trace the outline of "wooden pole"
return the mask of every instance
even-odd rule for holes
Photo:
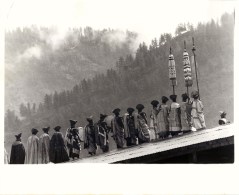
[[[193,45],[192,51],[194,56],[195,71],[196,77],[197,88],[199,96],[199,100],[200,98],[200,94],[199,89],[198,78],[197,71],[198,73],[196,61],[196,56],[195,51],[196,51],[194,43],[194,37],[192,37]]]

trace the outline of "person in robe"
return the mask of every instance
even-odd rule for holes
[[[121,109],[117,108],[113,110],[114,115],[115,115],[112,121],[112,128],[113,136],[112,136],[116,143],[118,149],[121,148],[123,148],[125,143],[125,138],[126,138],[125,136],[123,120],[121,116],[120,115],[120,110]]]
[[[60,126],[56,126],[54,129],[55,131],[51,138],[50,143],[50,147],[49,154],[50,162],[57,163],[59,163],[69,161],[69,159],[67,151],[64,140],[63,135],[60,131],[61,127]]]
[[[83,142],[80,138],[79,134],[79,130],[77,128],[73,128],[72,131],[72,151],[71,156],[73,159],[74,161],[74,158],[78,158],[78,159],[80,158],[81,146],[81,142]]]
[[[75,158],[75,155],[73,153],[73,129],[75,129],[75,126],[77,122],[77,120],[70,120],[70,129],[69,127],[66,131],[65,138],[66,145],[68,150],[68,153],[69,157],[73,159],[74,156]]]
[[[26,155],[25,164],[38,164],[39,156],[38,151],[39,153],[39,139],[36,134],[38,133],[38,130],[34,128],[31,130],[32,134],[28,139],[27,142]]]
[[[88,152],[91,156],[96,155],[97,147],[97,140],[98,142],[97,131],[95,124],[94,126],[93,117],[91,116],[86,119],[88,122],[88,123],[85,127],[85,131],[84,148],[85,148],[89,151]]]
[[[128,108],[127,109],[128,114],[125,117],[124,121],[124,125],[126,141],[127,142],[126,145],[129,146],[137,145],[138,141],[138,133],[135,127],[135,118],[133,114],[134,110],[134,108],[130,108],[132,107]]]
[[[97,143],[100,147],[103,152],[108,152],[109,150],[109,140],[108,136],[109,130],[108,130],[106,122],[103,120],[108,116],[104,114],[100,114],[100,120],[95,124],[97,131],[98,142]]]
[[[48,133],[50,129],[50,127],[46,127],[42,128],[42,129],[44,133],[40,136],[39,141],[39,163],[42,164],[46,164],[50,162],[49,157],[50,141],[50,137]]]
[[[192,130],[192,118],[191,114],[192,106],[190,102],[189,104],[189,98],[187,94],[188,93],[184,93],[183,95],[182,93],[182,103],[180,104],[181,114],[181,123],[182,129],[181,129],[183,133],[191,132]]]
[[[8,154],[5,148],[4,149],[4,164],[9,164]]]
[[[181,132],[181,116],[180,116],[181,114],[180,107],[179,103],[175,102],[177,101],[177,95],[170,95],[170,98],[172,102],[169,109],[169,129],[170,133],[172,136],[177,135]]]
[[[25,160],[25,156],[26,154],[24,146],[21,141],[21,137],[22,133],[21,133],[17,135],[15,135],[16,139],[15,143],[14,141],[11,148],[10,163],[11,164],[24,164]]]
[[[137,125],[136,127],[138,131],[139,144],[141,144],[145,142],[149,142],[150,141],[149,128],[147,124],[147,117],[145,112],[143,112],[144,107],[145,109],[144,105],[140,104],[139,103],[136,107],[136,108],[138,111],[137,115],[136,116],[136,121],[137,119],[136,123]]]
[[[159,111],[158,104],[159,106],[159,101],[155,100],[154,99],[151,103],[151,104],[153,107],[152,112],[151,110],[150,121],[150,140],[155,141],[153,140],[158,140],[159,138],[159,134],[160,128],[159,130],[158,115]]]
[[[193,98],[192,105],[192,109],[191,113],[193,120],[193,125],[196,129],[197,130],[201,130],[206,129],[206,125],[204,117],[204,113],[203,111],[204,107],[202,102],[203,101],[199,100],[199,95],[198,91],[192,91],[191,96]]]
[[[219,114],[220,112],[220,117],[221,117],[218,122],[219,122],[219,125],[225,125],[230,123],[231,122],[226,119],[226,114],[228,114],[224,111],[220,111]]]
[[[159,135],[159,137],[161,137],[163,139],[167,137],[168,137],[169,131],[169,119],[168,121],[169,113],[169,108],[167,104],[168,100],[169,100],[166,96],[162,96],[161,101],[162,102],[159,109],[158,118]]]

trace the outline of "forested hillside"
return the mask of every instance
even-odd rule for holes
[[[12,111],[7,112],[5,122],[5,130],[7,138],[10,142],[5,144],[8,146],[13,138],[14,133],[19,131],[23,132],[23,142],[30,133],[30,129],[33,127],[41,129],[44,126],[49,125],[52,127],[58,125],[62,126],[63,133],[69,125],[69,119],[74,119],[78,120],[78,126],[84,126],[86,123],[86,116],[94,115],[95,122],[99,117],[99,113],[111,114],[112,110],[117,107],[121,108],[123,114],[128,106],[135,107],[139,102],[145,105],[145,110],[148,115],[151,108],[150,102],[154,99],[160,100],[163,95],[168,96],[172,94],[172,90],[168,76],[168,58],[170,45],[176,62],[178,84],[176,88],[176,93],[178,96],[178,102],[181,102],[181,94],[187,90],[184,85],[183,68],[183,59],[184,39],[187,44],[187,50],[190,56],[192,56],[192,36],[195,40],[196,52],[196,58],[199,70],[199,77],[200,95],[205,107],[206,123],[207,127],[218,126],[219,110],[225,110],[228,114],[229,120],[233,121],[233,58],[234,48],[233,44],[234,28],[234,16],[231,14],[224,14],[221,18],[220,24],[213,21],[206,24],[198,24],[198,26],[189,28],[180,26],[176,29],[177,36],[173,37],[169,34],[162,34],[159,39],[154,38],[149,46],[144,43],[140,44],[136,52],[135,56],[129,55],[120,57],[117,63],[117,69],[108,69],[106,73],[99,73],[95,76],[81,81],[71,89],[55,92],[47,93],[39,105],[22,103],[20,110],[22,120],[17,119]],[[194,79],[194,85],[188,90],[196,89],[195,76]],[[191,60],[192,68],[194,65]]]

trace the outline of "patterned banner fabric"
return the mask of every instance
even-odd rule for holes
[[[185,86],[188,87],[192,86],[193,83],[192,78],[192,73],[190,64],[189,55],[186,51],[186,50],[185,48],[183,55],[183,60],[184,72]]]
[[[176,80],[176,71],[174,57],[171,53],[169,56],[169,61],[168,65],[169,69],[169,79],[172,80]]]

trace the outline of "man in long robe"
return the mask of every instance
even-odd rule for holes
[[[49,153],[50,161],[54,163],[59,163],[69,161],[69,157],[68,156],[66,147],[64,141],[63,135],[60,131],[61,127],[60,126],[56,126],[54,129],[55,131],[51,138],[50,143],[50,151]]]
[[[27,143],[26,156],[25,163],[28,164],[38,164],[38,160],[39,156],[38,154],[39,148],[39,139],[36,135],[38,132],[38,130],[34,128],[30,131],[32,131],[32,135],[28,138]]]
[[[162,102],[160,106],[158,115],[157,115],[159,131],[159,137],[161,137],[163,139],[167,137],[169,132],[169,123],[168,119],[169,115],[169,108],[167,104],[168,99],[169,100],[166,96],[162,96],[162,99],[161,97]]]
[[[159,102],[157,100],[153,100],[151,103],[152,107],[153,105],[153,110],[151,111],[150,120],[150,140],[158,140],[159,138],[159,132],[160,128],[159,130],[158,115],[159,111],[158,106]]]
[[[117,108],[113,110],[113,112],[115,115],[115,116],[112,121],[112,126],[113,138],[115,141],[118,149],[119,148],[123,148],[125,143],[125,134],[123,120],[121,116],[120,118],[120,110],[121,109]]]
[[[170,100],[171,98],[172,102],[169,109],[169,129],[170,133],[172,136],[177,135],[181,132],[181,118],[180,113],[181,115],[180,109],[180,105],[176,102],[177,98],[177,95],[170,95]]]
[[[12,144],[10,160],[10,164],[24,164],[25,158],[25,150],[24,146],[21,141],[21,135],[23,134],[19,133],[21,134],[15,135],[16,139],[16,141]]]
[[[85,139],[84,148],[86,148],[87,149],[89,154],[92,155],[96,155],[97,147],[97,143],[98,139],[97,134],[97,130],[95,126],[93,121],[93,117],[92,116],[87,118],[88,123],[85,128],[85,137],[84,141]]]
[[[190,132],[192,129],[192,117],[191,115],[192,105],[188,102],[189,98],[187,94],[185,93],[183,94],[182,95],[182,103],[180,104],[181,114],[181,124],[183,133]]]
[[[137,145],[138,141],[138,136],[137,138],[138,133],[135,127],[135,121],[134,121],[135,119],[133,114],[134,110],[133,108],[129,108],[127,109],[128,115],[125,116],[124,123],[125,135],[127,143],[127,146]]]
[[[191,114],[193,118],[193,126],[198,130],[206,129],[206,125],[205,122],[203,110],[204,108],[202,101],[199,100],[199,95],[198,91],[193,91],[191,94],[192,99],[193,97],[192,105],[192,109]]]
[[[49,157],[50,141],[50,137],[48,133],[50,128],[51,127],[45,127],[42,129],[44,133],[40,136],[39,141],[39,163],[42,164],[46,164],[50,162]]]
[[[67,129],[65,136],[65,140],[68,151],[68,153],[69,157],[73,159],[75,157],[76,157],[74,153],[73,155],[73,139],[74,141],[73,136],[73,129],[75,129],[75,126],[77,122],[77,120],[70,120],[70,128]]]
[[[74,158],[78,158],[78,159],[80,158],[81,146],[81,142],[83,142],[80,138],[79,134],[79,130],[77,128],[73,128],[72,131],[72,152],[71,156],[73,159],[74,161]]]
[[[145,112],[143,112],[144,106],[145,105],[139,104],[136,107],[137,111],[138,109],[138,113],[136,116],[137,123],[136,121],[138,132],[139,144],[141,144],[145,142],[149,142],[150,141],[149,128],[147,124],[147,116]]]
[[[100,119],[96,124],[97,131],[98,137],[98,142],[97,144],[99,145],[103,152],[107,152],[109,151],[109,147],[108,130],[107,125],[105,121],[104,120],[107,116],[108,115],[100,114]]]

